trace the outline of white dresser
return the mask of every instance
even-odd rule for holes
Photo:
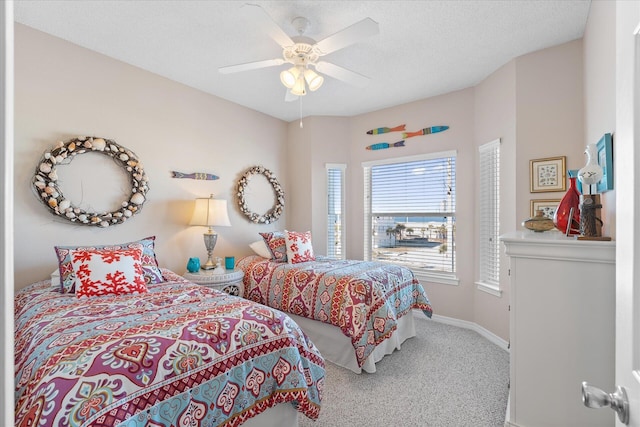
[[[608,410],[595,410],[584,407],[581,398],[581,382],[585,381],[604,390],[614,390],[615,300],[615,242],[580,241],[557,232],[536,233],[527,231],[500,236],[510,260],[510,399],[506,425],[522,427],[583,427],[588,426],[601,427],[614,426],[615,412]]]

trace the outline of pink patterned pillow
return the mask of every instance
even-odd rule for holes
[[[275,232],[259,233],[263,238],[272,255],[271,260],[279,262],[287,262],[287,252],[284,232],[276,231]]]
[[[315,260],[311,239],[311,231],[303,232],[303,233],[285,230],[285,238],[288,263],[293,264]]]
[[[118,295],[134,293],[143,293],[147,291],[141,259],[143,250],[139,248],[129,248],[127,249],[99,249],[71,250],[71,257],[75,278],[76,295],[80,297],[85,296]]]

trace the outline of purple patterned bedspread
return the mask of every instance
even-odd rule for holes
[[[49,280],[32,284],[15,295],[15,426],[235,426],[279,403],[290,402],[309,418],[316,419],[319,414],[324,380],[324,360],[316,348],[288,316],[256,303],[193,284],[167,270],[162,270],[167,282],[149,286],[146,294],[78,298],[73,294],[61,294],[59,287],[51,287]]]
[[[421,309],[430,318],[432,309],[425,291],[410,269],[400,266],[377,262],[321,259],[315,261],[292,264],[271,261],[253,254],[240,260],[237,267],[244,270],[245,297],[277,309],[337,326],[351,340],[360,367],[378,344],[388,338],[397,329],[397,319],[414,309]]]

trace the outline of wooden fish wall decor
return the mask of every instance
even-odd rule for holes
[[[370,135],[374,135],[392,132],[405,131],[405,126],[407,125],[403,124],[392,128],[386,127],[384,127],[378,128],[367,131],[366,133]]]
[[[184,178],[200,180],[215,180],[219,179],[219,177],[215,175],[207,173],[198,173],[200,172],[192,173],[185,173],[174,171],[172,171],[172,177],[175,178]]]
[[[408,138],[416,136],[426,135],[445,131],[450,128],[448,127],[450,126],[435,126],[431,127],[425,128],[415,132],[403,132],[403,138]]]
[[[391,143],[383,142],[370,145],[365,148],[368,150],[377,150],[390,148],[399,147],[405,147],[404,142],[406,141],[402,140],[395,143]]]
[[[378,150],[405,146],[405,139],[417,136],[426,135],[445,131],[449,129],[449,126],[432,126],[413,132],[403,132],[402,135],[403,140],[393,143],[381,142],[370,145],[365,148],[368,150]],[[390,132],[403,131],[405,130],[405,125],[402,125],[392,128],[387,127],[374,129],[367,131],[367,134],[372,135],[381,134]]]

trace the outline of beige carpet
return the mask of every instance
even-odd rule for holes
[[[327,362],[327,371],[323,404],[319,419],[314,422],[301,415],[300,427],[392,426],[449,427],[503,427],[507,403],[509,376],[509,354],[473,331],[436,322],[428,319],[420,313],[415,313],[417,336],[406,341],[400,350],[378,362],[376,374],[356,374]]]

